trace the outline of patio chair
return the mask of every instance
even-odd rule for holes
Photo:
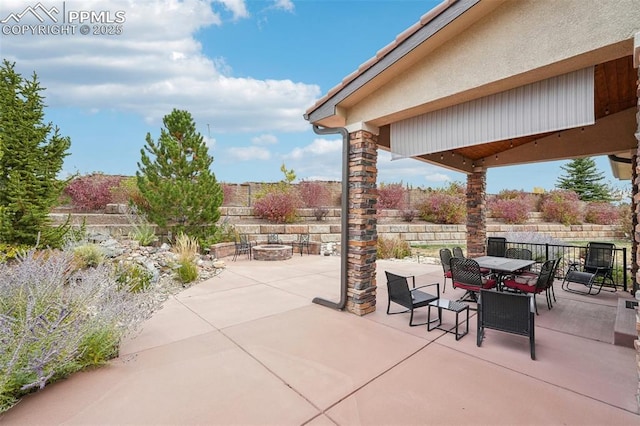
[[[544,262],[538,274],[527,272],[504,279],[502,286],[507,289],[520,293],[531,294],[534,301],[536,315],[538,315],[537,302],[535,296],[543,292],[545,293],[548,309],[552,308],[549,286],[553,283],[553,277],[558,260],[556,259],[551,259]]]
[[[450,261],[453,288],[461,288],[467,291],[458,301],[477,301],[477,293],[482,289],[488,289],[496,287],[496,278],[490,275],[483,275],[480,267],[477,261],[471,258],[460,258],[452,257]]]
[[[524,248],[515,247],[511,247],[506,249],[505,253],[505,257],[513,259],[533,260],[533,254],[531,250]],[[531,270],[531,266],[527,267],[528,268],[523,268],[520,272],[526,271],[527,270]]]
[[[450,261],[453,256],[451,250],[447,248],[442,248],[439,252],[441,264],[442,264],[444,280],[443,289],[444,294],[446,290],[446,283],[447,279],[452,279],[451,272]]]
[[[583,266],[580,269],[580,262],[575,261],[569,264],[569,268],[562,285],[563,289],[570,292],[582,294],[595,295],[599,294],[604,286],[611,287],[614,293],[617,289],[613,277],[613,269],[615,258],[615,246],[613,243],[589,242],[587,248]],[[585,286],[587,288],[571,288],[570,283],[577,283]]]
[[[388,297],[387,314],[389,315],[411,312],[409,326],[425,325],[427,322],[416,324],[413,323],[414,309],[422,307],[427,307],[429,303],[438,300],[440,294],[439,287],[439,283],[437,283],[415,287],[415,276],[408,277],[399,275],[386,271],[385,272],[387,280]],[[390,306],[392,302],[401,305],[407,309],[399,312],[390,312]],[[428,287],[435,287],[435,295],[420,290],[420,289]],[[412,289],[409,288],[408,278],[412,279]],[[439,312],[439,321],[441,319]]]
[[[477,333],[477,346],[480,347],[484,337],[485,329],[492,329],[500,331],[529,337],[530,351],[531,359],[535,361],[535,321],[533,296],[525,294],[517,294],[513,293],[492,291],[482,289],[480,293],[478,304]]]
[[[465,258],[462,248],[458,246],[455,246],[452,251],[453,257],[464,258]]]
[[[489,237],[487,241],[487,256],[493,256],[504,257],[506,252],[506,238],[500,237]]]
[[[309,256],[310,252],[310,238],[309,234],[299,234],[298,236],[298,240],[293,242],[293,245],[297,246],[299,250],[301,256],[302,256],[304,248],[306,247],[306,251]]]
[[[271,233],[267,235],[267,244],[282,244],[278,234],[276,233]]]
[[[234,244],[235,248],[234,252],[233,261],[235,261],[239,255],[246,254],[249,260],[253,259],[252,258],[252,247],[253,243],[249,239],[248,235],[244,234],[241,234],[237,236]]]

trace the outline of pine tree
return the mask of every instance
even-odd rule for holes
[[[215,232],[216,228],[215,224],[220,216],[219,208],[223,199],[223,191],[210,169],[213,159],[209,154],[203,138],[197,131],[190,112],[175,109],[163,118],[164,127],[157,143],[147,133],[145,146],[141,151],[141,160],[138,164],[137,180],[139,188],[148,205],[139,206],[147,215],[150,220],[162,228],[171,230],[176,236],[180,231],[194,237],[205,238]]]
[[[598,172],[595,161],[590,157],[573,159],[561,167],[567,174],[558,178],[556,187],[560,189],[571,190],[577,193],[579,197],[582,201],[611,201],[611,190],[608,185],[602,182],[604,175],[602,172]]]
[[[50,123],[44,124],[44,105],[41,93],[44,89],[40,86],[36,73],[28,80],[15,71],[15,63],[4,60],[0,70],[0,149],[2,153],[0,159],[0,241],[11,244],[34,244],[39,240],[43,245],[60,246],[66,227],[53,228],[48,215],[63,189],[66,182],[57,179],[57,175],[61,170],[70,145],[70,138],[59,135],[59,129]]]

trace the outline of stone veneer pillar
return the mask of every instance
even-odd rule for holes
[[[638,141],[638,145],[634,163],[635,170],[633,184],[632,183],[636,217],[633,222],[635,223],[634,236],[634,244],[636,247],[636,262],[640,257],[640,225],[638,225],[640,214],[640,197],[638,194],[640,191],[640,178],[637,177],[640,175],[640,165],[639,161],[640,153],[640,65],[639,61],[634,61],[638,71],[638,75],[636,93],[638,100],[637,106],[636,121],[637,124],[635,136]],[[634,343],[636,351],[636,362],[638,377],[640,378],[640,308],[636,308],[636,327],[639,337]],[[640,49],[640,33],[636,35],[634,45],[634,55],[640,56],[638,52]],[[639,408],[640,406],[640,379],[636,395]],[[636,272],[636,282],[640,282],[640,272]],[[638,299],[637,294],[633,295]]]
[[[350,133],[349,168],[349,208],[348,227],[349,241],[346,245],[348,258],[347,275],[348,286],[346,307],[348,311],[358,315],[364,315],[375,311],[376,297],[376,272],[377,226],[376,209],[377,195],[376,191],[377,169],[377,136],[363,130]]]
[[[467,192],[466,196],[467,218],[466,226],[467,230],[467,252],[469,257],[481,256],[486,254],[486,169],[477,166],[471,174],[467,176]]]

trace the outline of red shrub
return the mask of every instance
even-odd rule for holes
[[[302,201],[306,207],[313,208],[326,206],[329,204],[330,196],[330,192],[324,184],[316,181],[301,181],[298,185],[298,190]]]
[[[405,200],[406,190],[401,183],[396,183],[392,184],[381,184],[377,190],[378,194],[378,202],[377,204],[379,209],[399,209],[405,206]]]
[[[585,218],[585,222],[590,223],[604,225],[612,225],[618,223],[620,220],[620,209],[617,207],[605,202],[592,202],[587,204]]]
[[[452,195],[448,193],[440,192],[433,192],[428,194],[422,203],[418,206],[420,217],[425,221],[444,224],[460,224],[465,222],[466,216],[466,200],[463,194]]]
[[[525,223],[531,210],[532,204],[527,197],[516,197],[512,198],[507,198],[503,199],[499,198],[493,198],[487,201],[487,207],[493,217],[501,219],[506,223],[515,224],[520,224]]]
[[[582,205],[577,194],[573,191],[561,190],[554,190],[544,195],[540,207],[544,220],[548,222],[558,222],[566,225],[582,223],[583,219]]]
[[[291,223],[295,221],[297,213],[297,209],[300,204],[299,200],[292,192],[272,192],[267,194],[255,202],[254,209],[254,214],[259,217],[276,223]]]
[[[68,185],[63,192],[71,198],[72,207],[82,211],[90,211],[101,210],[105,208],[107,204],[113,203],[113,189],[119,186],[124,177],[120,176],[111,176],[98,173],[82,176],[73,179]]]
[[[223,192],[223,205],[228,205],[232,201],[235,192],[233,186],[229,185],[230,184],[221,183],[221,187]]]

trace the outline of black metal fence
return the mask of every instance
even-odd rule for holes
[[[525,248],[532,251],[534,260],[538,262],[543,262],[549,259],[560,258],[562,260],[555,277],[562,280],[571,266],[574,265],[579,269],[584,266],[588,246],[574,246],[562,245],[512,242],[506,241],[506,247]],[[633,278],[630,272],[630,258],[628,258],[627,248],[613,248],[613,266],[611,272],[611,276],[616,287],[622,287],[625,292],[629,287],[633,287]]]

